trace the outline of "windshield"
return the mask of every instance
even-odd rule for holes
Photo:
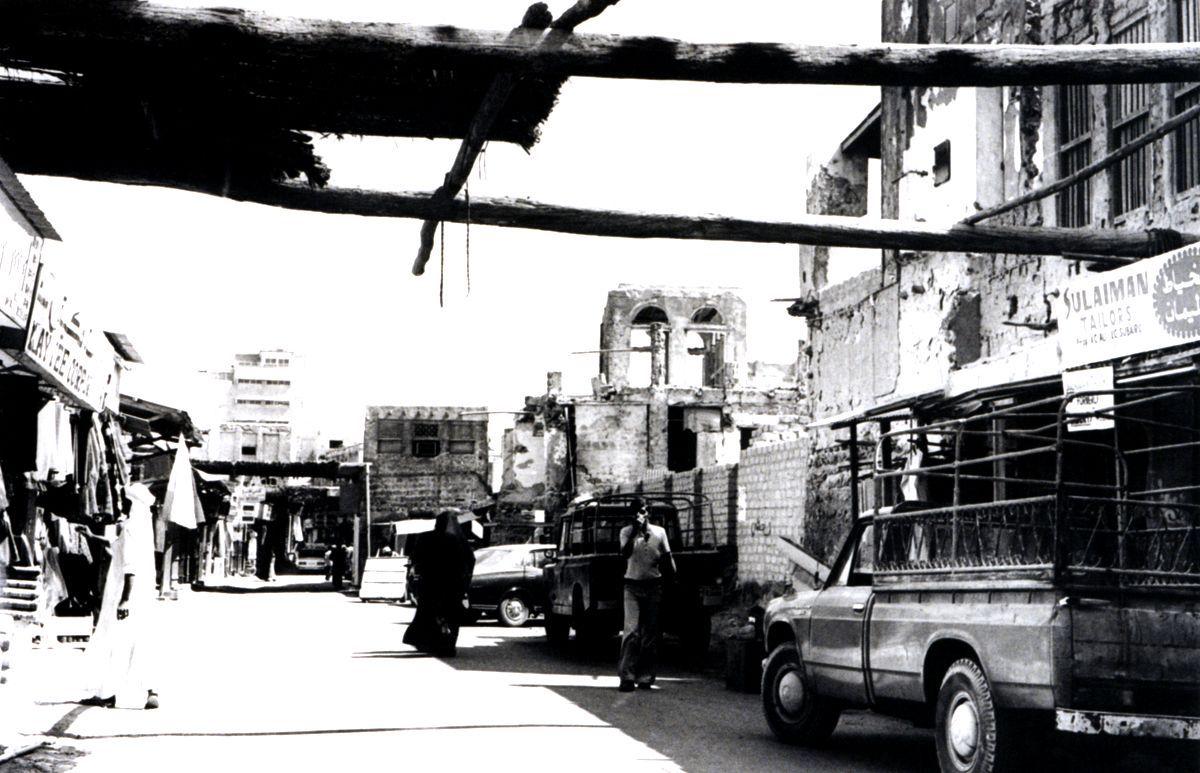
[[[513,568],[519,568],[522,564],[522,556],[528,551],[500,548],[486,548],[476,551],[475,571],[500,571]]]

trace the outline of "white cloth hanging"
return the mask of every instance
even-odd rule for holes
[[[180,438],[170,476],[161,512],[163,519],[188,529],[195,529],[202,517],[197,511],[198,497],[186,441]]]

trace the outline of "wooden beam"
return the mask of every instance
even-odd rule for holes
[[[193,79],[198,72],[236,88],[309,100],[379,93],[391,77],[411,74],[412,69],[540,72],[569,76],[746,83],[942,86],[983,86],[1091,83],[1171,82],[1200,80],[1200,43],[1081,45],[930,45],[894,44],[854,46],[802,45],[773,43],[697,44],[662,38],[573,34],[553,49],[541,46],[539,32],[520,35],[455,28],[284,19],[235,10],[170,8],[142,2],[79,2],[75,0],[0,0],[0,65],[70,73],[125,71],[132,86],[147,73],[181,71]]]
[[[1182,112],[1149,131],[1139,136],[1127,144],[1062,179],[1024,194],[994,207],[983,210],[963,219],[963,224],[974,224],[1058,193],[1108,168],[1188,122],[1200,117],[1200,105],[1196,105]]]
[[[470,222],[475,225],[506,227],[605,237],[680,239],[929,251],[1049,255],[1079,253],[1115,257],[1147,257],[1200,240],[1200,234],[1186,234],[1163,230],[1139,231],[949,224],[811,215],[789,222],[753,220],[715,216],[634,213],[561,206],[520,199],[471,198]],[[315,188],[293,182],[245,189],[201,190],[237,200],[299,210],[357,216],[418,218],[463,223],[468,221],[467,205],[460,199],[437,205],[427,193],[387,192],[341,188]]]
[[[438,203],[454,199],[463,188],[475,163],[487,140],[494,122],[507,101],[517,81],[513,73],[503,72],[494,77],[463,139],[450,170],[445,176],[442,184],[431,197]],[[413,275],[422,275],[431,254],[438,222],[433,220],[427,220],[422,223],[418,252],[412,269]],[[511,32],[510,36],[522,34],[525,30],[544,30],[554,21],[545,3],[538,3],[528,7],[520,25]]]
[[[495,121],[520,78],[520,74],[505,72],[495,76],[461,144],[451,169],[433,196],[438,202],[453,200],[463,188],[486,142]],[[527,10],[521,24],[510,34],[520,36],[524,30],[552,28],[553,34],[540,42],[543,48],[559,46],[578,24],[599,14],[619,0],[578,0],[575,4],[557,20],[552,20],[547,7],[544,3],[535,4]],[[422,223],[418,253],[414,261],[412,273],[419,276],[423,274],[432,252],[438,221],[427,220]]]

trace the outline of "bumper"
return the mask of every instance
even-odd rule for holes
[[[1188,717],[1143,715],[1061,709],[1056,711],[1056,726],[1059,731],[1098,735],[1104,735],[1160,738],[1186,740],[1200,740],[1200,718]]]

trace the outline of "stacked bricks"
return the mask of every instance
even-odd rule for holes
[[[791,441],[755,446],[743,451],[738,471],[737,484],[741,504],[737,528],[738,564],[738,583],[756,583],[764,585],[786,581],[790,578],[791,566],[779,548],[778,536],[782,535],[798,541],[803,540],[806,483],[809,443],[806,438]]]

